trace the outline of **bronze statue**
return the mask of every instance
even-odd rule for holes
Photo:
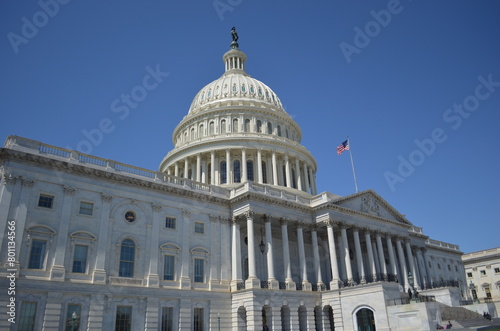
[[[236,31],[235,27],[232,27],[231,32],[231,34],[233,42],[237,42],[238,40],[238,35]]]

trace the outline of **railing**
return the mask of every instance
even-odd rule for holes
[[[452,244],[444,242],[431,239],[427,239],[426,242],[426,244],[434,246],[439,246],[437,247],[445,248],[453,250],[459,251],[459,246],[457,245]]]
[[[240,290],[245,289],[245,282],[239,282],[235,285],[237,285],[237,290]]]

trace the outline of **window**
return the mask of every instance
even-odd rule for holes
[[[204,125],[202,124],[200,124],[199,128],[198,137],[204,137]]]
[[[117,306],[116,315],[116,320],[115,331],[131,331],[132,329],[132,307],[130,306]]]
[[[253,181],[254,179],[253,163],[254,162],[250,160],[248,161],[247,162],[247,180]]]
[[[39,207],[47,208],[51,208],[53,207],[53,203],[54,197],[49,195],[41,194],[40,193],[38,204]]]
[[[174,331],[173,324],[173,307],[162,307],[162,314],[161,327],[161,331]]]
[[[244,132],[250,132],[250,119],[245,119],[244,126]]]
[[[193,140],[195,139],[195,132],[194,128],[191,128],[190,139]]]
[[[194,317],[193,319],[194,323],[193,327],[193,331],[203,331],[204,329],[204,309],[202,308],[194,308]]]
[[[261,120],[257,120],[257,132],[260,133],[262,129],[262,124]]]
[[[66,316],[65,330],[67,331],[80,330],[81,307],[81,305],[79,304],[73,304],[69,303],[67,307]]]
[[[211,163],[209,163],[207,167],[207,174],[208,180],[207,178],[207,183],[210,184],[212,183],[212,178],[211,167]]]
[[[165,223],[165,227],[171,229],[175,229],[176,227],[176,220],[175,218],[167,217],[166,218]]]
[[[263,160],[261,165],[262,169],[262,179],[263,183],[267,183],[268,182],[267,179],[267,173],[266,164]]]
[[[278,136],[281,136],[282,135],[281,131],[281,127],[279,124],[277,127],[277,132]]]
[[[46,243],[48,242],[41,240],[33,239],[32,242],[28,268],[31,269],[42,269],[44,268],[44,264],[46,249]]]
[[[486,276],[486,270],[480,270],[480,275],[482,276]]]
[[[500,273],[500,268],[496,267],[495,269],[494,267],[494,272],[496,273]]]
[[[233,175],[234,181],[234,183],[240,183],[241,181],[241,171],[240,162],[239,160],[235,160],[233,164],[233,169],[234,177]]]
[[[214,123],[212,120],[209,124],[209,135],[214,135],[215,132],[214,127]]]
[[[165,255],[164,258],[164,274],[163,279],[166,280],[174,280],[174,269],[175,257],[171,255]]]
[[[272,134],[272,126],[271,122],[268,122],[267,125],[267,134]]]
[[[125,213],[125,220],[130,223],[134,222],[136,218],[135,213],[131,211],[129,211]]]
[[[23,330],[30,331],[34,330],[36,314],[37,307],[37,303],[35,302],[22,302],[21,305],[18,321],[18,329],[16,330]]]
[[[195,258],[194,261],[194,282],[204,282],[204,259]]]
[[[448,264],[447,266],[449,271],[451,271],[451,266]]]
[[[119,274],[120,277],[133,277],[134,266],[135,256],[135,243],[130,239],[124,239],[121,244]]]
[[[75,245],[74,250],[74,256],[72,270],[73,273],[85,273],[86,271],[86,264],[87,260],[88,246],[84,245]]]
[[[458,266],[455,266],[455,271],[458,272]]]
[[[93,212],[93,203],[84,202],[80,202],[80,205],[79,214],[87,215],[92,216]]]
[[[467,275],[467,277],[472,278],[473,276],[472,272],[468,272]]]
[[[232,124],[233,124],[232,127],[232,132],[238,132],[238,119],[234,118]]]
[[[223,160],[220,164],[220,183],[222,184],[226,184],[227,182],[227,177],[226,162],[224,161]]]
[[[287,186],[287,182],[286,169],[286,165],[283,165],[282,169],[283,179],[283,186]]]
[[[226,133],[226,122],[223,118],[223,120],[221,120],[220,125],[220,133]]]
[[[203,234],[204,232],[204,223],[199,222],[195,222],[195,233],[198,233]]]

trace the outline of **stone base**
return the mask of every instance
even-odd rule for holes
[[[269,289],[274,289],[278,290],[279,288],[279,282],[275,279],[271,279],[267,281],[269,282],[268,283]]]
[[[302,291],[312,291],[312,287],[311,282],[310,284],[307,280],[307,282],[302,282]]]
[[[257,278],[250,278],[245,281],[245,288],[248,289],[260,289],[261,287],[261,283],[259,279]]]
[[[65,273],[66,271],[64,266],[53,265],[50,272],[50,280],[55,281],[64,281],[65,279]]]
[[[287,280],[285,281],[286,285],[286,290],[291,290],[295,291],[296,289],[296,283],[291,280]]]
[[[150,287],[159,287],[159,281],[160,283],[159,276],[156,274],[149,274],[147,278],[147,286]]]
[[[191,287],[191,279],[188,277],[181,277],[180,281],[179,282],[179,288],[182,289],[190,289]]]
[[[107,274],[106,276],[106,271],[101,269],[95,269],[93,273],[92,278],[93,283],[104,284],[106,284]]]

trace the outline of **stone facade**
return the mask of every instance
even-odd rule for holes
[[[379,330],[399,329],[399,322],[416,320],[419,325],[436,323],[435,308],[425,306],[417,317],[397,319],[395,314],[405,317],[398,306],[417,290],[424,297],[440,293],[440,300],[453,305],[455,296],[466,298],[468,292],[459,246],[431,239],[371,189],[343,197],[328,192],[316,193],[316,161],[301,143],[301,129],[282,108],[280,99],[265,85],[244,72],[245,55],[232,43],[232,49],[224,55],[226,73],[198,93],[187,115],[173,133],[174,148],[161,163],[159,171],[148,170],[14,136],[9,137],[0,152],[0,227],[6,235],[0,236],[2,288],[9,288],[9,275],[14,272],[16,325],[0,318],[0,329],[70,330],[261,330],[266,326],[271,330],[353,330],[373,324]],[[11,297],[1,295],[0,306],[8,308]]]
[[[500,247],[489,249],[470,253],[462,255],[462,259],[464,266],[471,296],[474,300],[485,303],[492,302],[500,302]]]

